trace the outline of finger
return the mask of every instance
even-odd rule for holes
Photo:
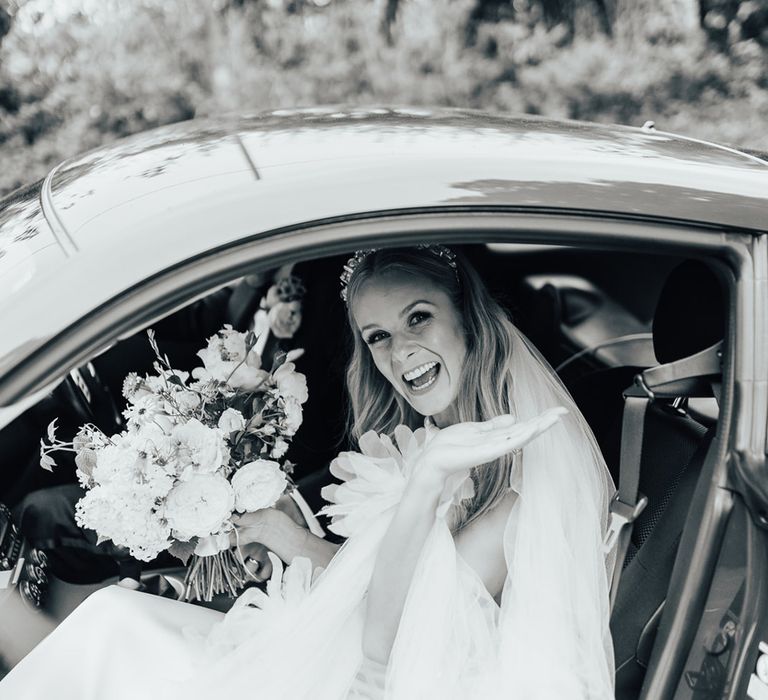
[[[495,436],[507,436],[510,432],[510,428],[525,430],[529,425],[535,429],[547,429],[558,421],[564,415],[569,412],[563,406],[557,406],[546,410],[537,416],[524,421],[516,421],[514,417],[510,414],[505,414],[492,419],[481,424],[486,427],[483,439],[492,438]]]
[[[273,570],[273,566],[271,561],[268,557],[263,561],[258,562],[260,565],[258,570],[254,574],[256,580],[260,582],[267,581],[272,575]]]
[[[548,409],[544,411],[541,415],[541,417],[548,416],[556,416],[559,418],[569,413],[569,411],[566,407],[562,406],[556,406]]]
[[[560,422],[562,413],[545,416],[541,416],[523,425],[515,426],[505,437],[510,444],[515,444],[517,448],[522,447],[543,434]]]

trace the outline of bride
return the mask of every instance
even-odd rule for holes
[[[255,588],[246,590],[226,614],[113,586],[92,595],[0,683],[0,697],[135,698],[209,698],[226,694],[275,698],[525,698],[613,698],[613,659],[609,628],[608,584],[612,561],[603,553],[602,540],[613,486],[589,428],[552,370],[507,318],[469,263],[442,245],[357,252],[345,267],[341,286],[355,343],[347,374],[352,420],[351,432],[360,450],[340,454],[331,469],[341,483],[324,489],[333,531],[348,539],[340,548],[298,527],[280,511],[272,509],[243,516],[238,525],[238,546],[259,544],[269,549],[274,569],[265,591]]]

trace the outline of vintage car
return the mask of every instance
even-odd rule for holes
[[[344,327],[337,278],[343,262],[355,249],[437,242],[463,249],[568,386],[595,431],[620,492],[613,511],[627,550],[612,617],[619,698],[768,698],[768,434],[768,162],[762,157],[656,130],[487,115],[465,111],[318,108],[178,124],[127,139],[62,163],[39,182],[10,194],[0,204],[0,444],[2,448],[0,586],[0,654],[8,668],[90,592],[115,580],[116,572],[87,582],[54,567],[56,545],[32,544],[11,513],[29,494],[75,481],[74,470],[62,465],[51,474],[39,467],[39,443],[51,418],[59,416],[61,432],[88,421],[112,430],[121,423],[120,381],[127,371],[146,368],[144,329],[167,323],[169,348],[191,342],[176,319],[244,276],[295,262],[318,280],[305,311],[307,359],[322,345],[323,386],[311,395],[306,422],[343,409]],[[328,452],[309,445],[305,476],[322,473]]]

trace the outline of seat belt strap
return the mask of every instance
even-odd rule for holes
[[[669,398],[683,396],[711,396],[711,383],[704,379],[719,376],[722,372],[723,342],[721,341],[694,355],[677,361],[647,369],[636,379],[642,386],[651,398],[658,397]]]
[[[616,559],[611,582],[610,595],[611,610],[615,602],[624,561],[629,547],[634,522],[647,505],[647,498],[639,493],[639,482],[646,409],[651,401],[640,388],[631,388],[625,392],[621,441],[619,485],[618,492],[610,505],[608,527],[604,541],[604,550],[607,555],[616,547]]]

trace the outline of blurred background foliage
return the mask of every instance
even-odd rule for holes
[[[0,194],[44,176],[60,160],[127,134],[197,116],[329,103],[442,105],[637,125],[652,119],[660,129],[749,148],[768,149],[768,0],[128,0],[0,0]]]

